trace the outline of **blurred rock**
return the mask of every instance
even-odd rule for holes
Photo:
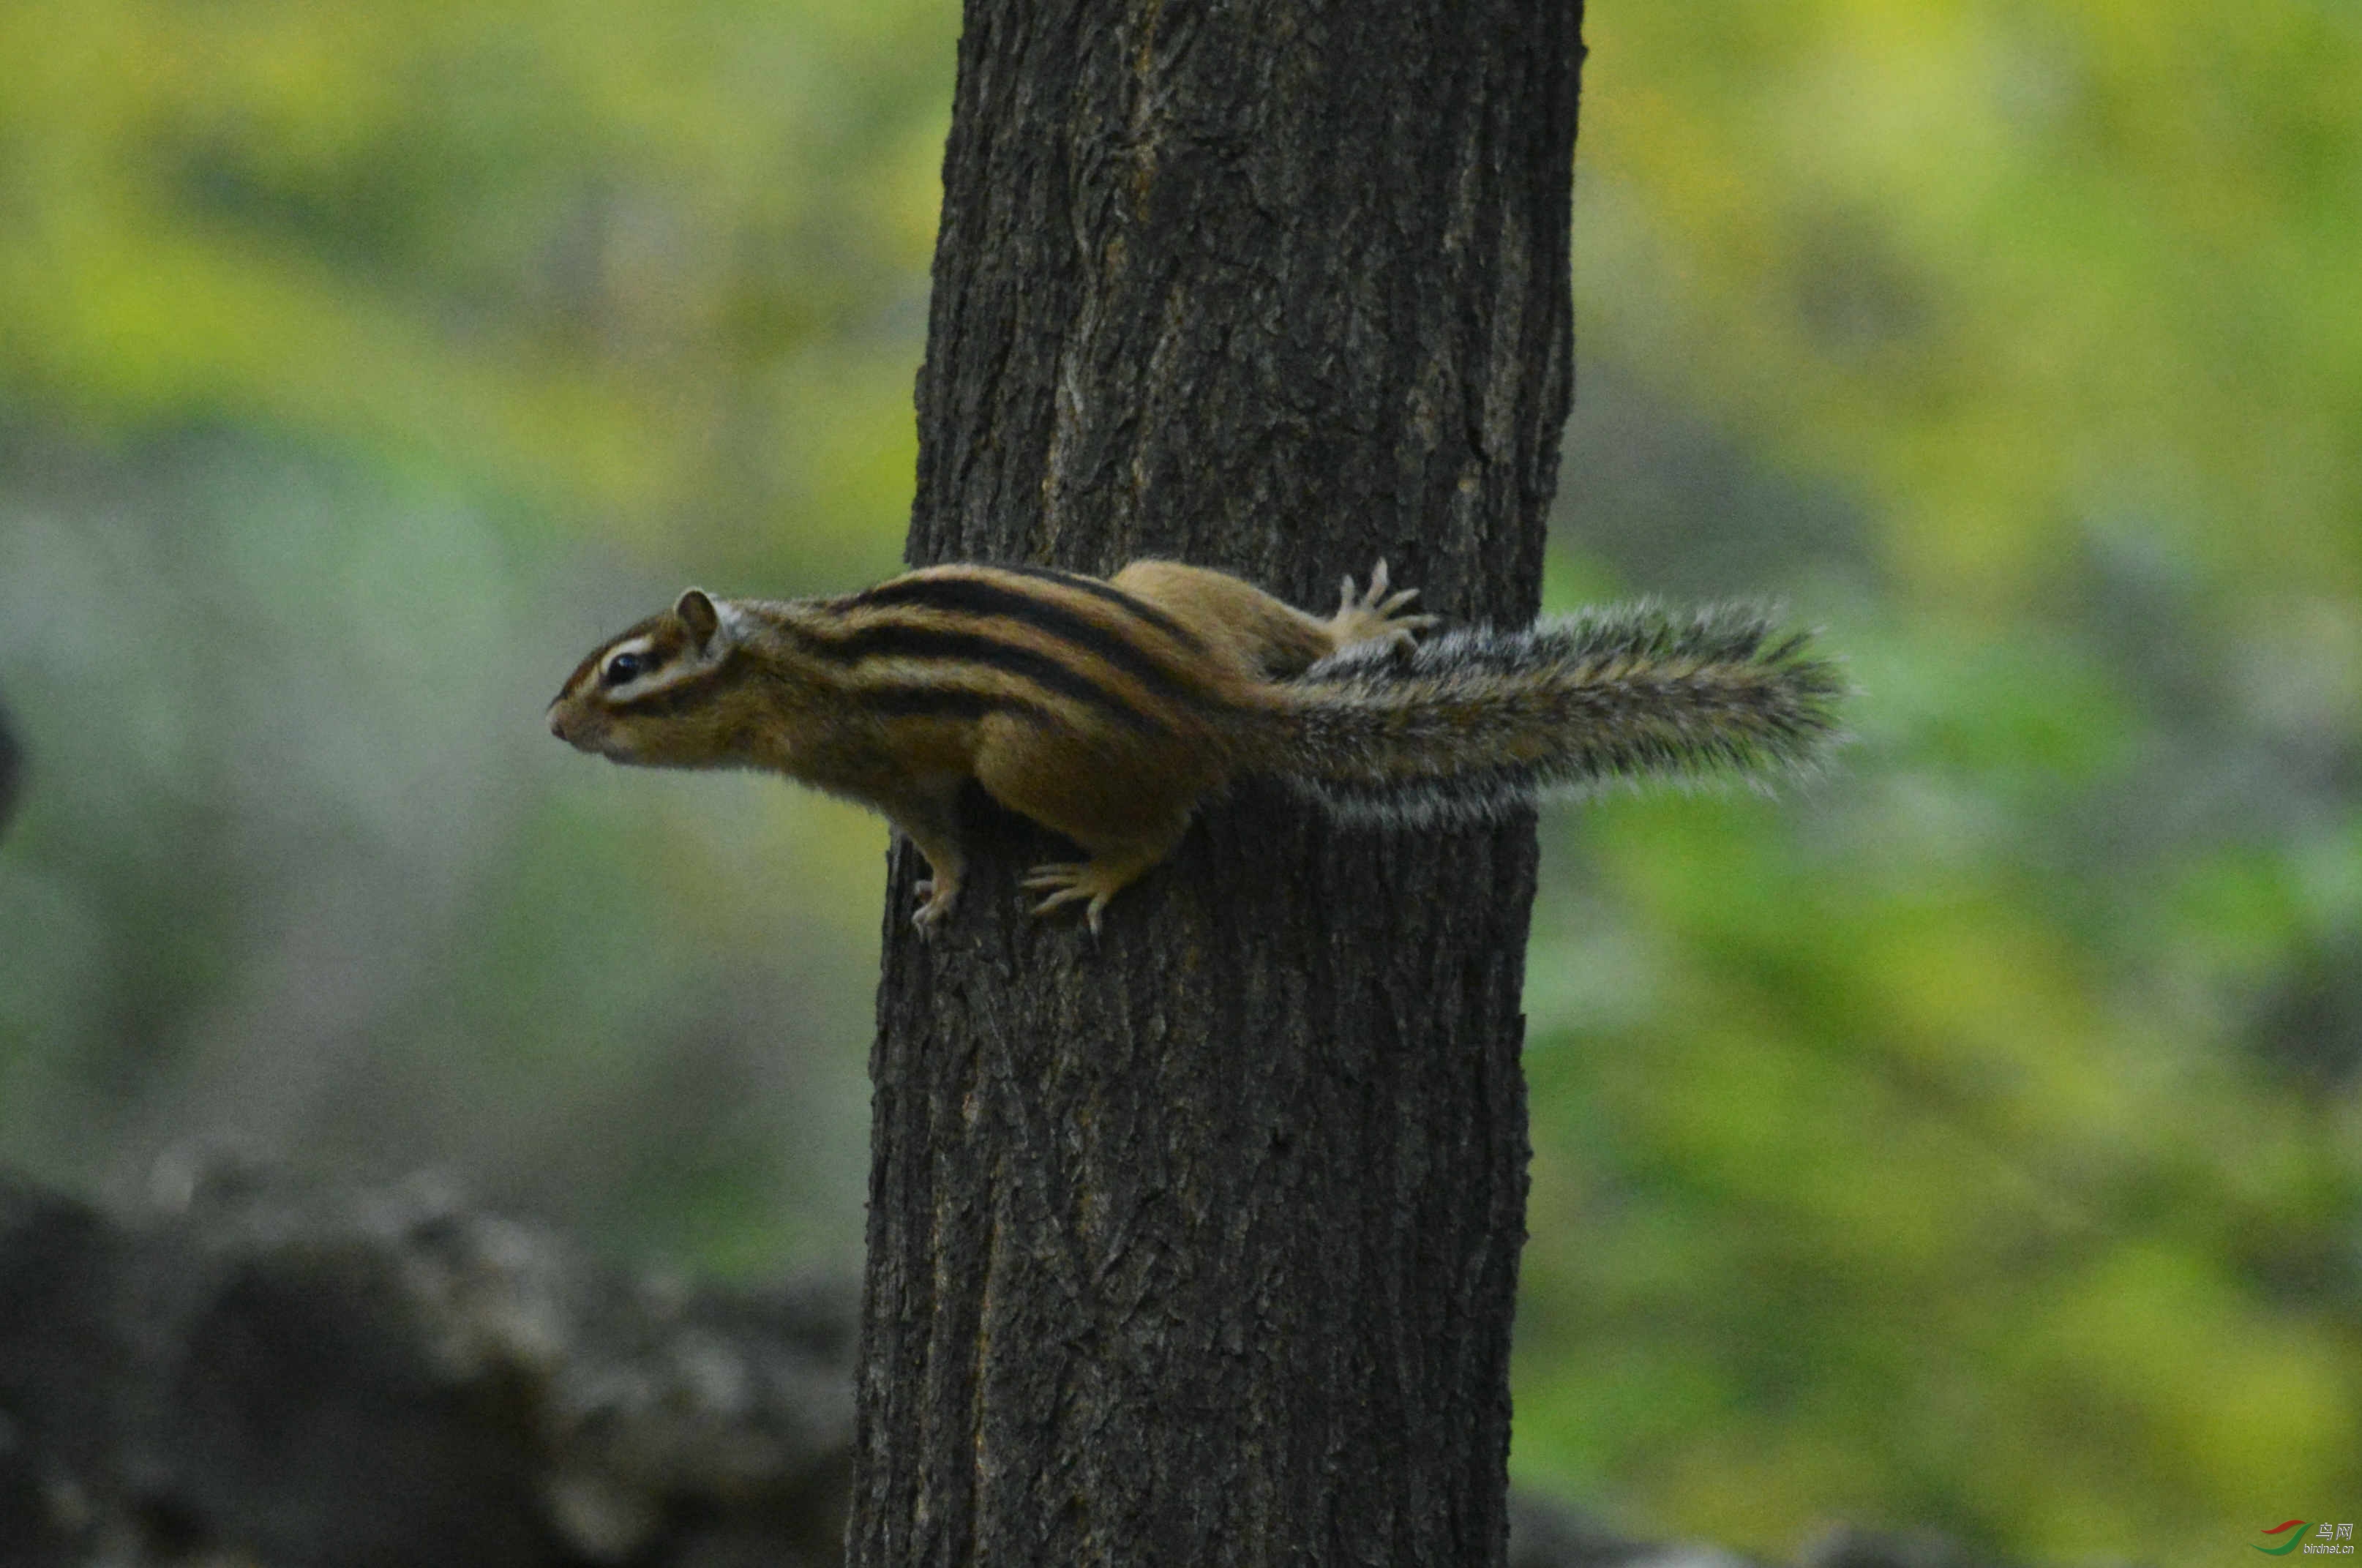
[[[1804,1552],[1797,1568],[2007,1568],[1998,1561],[1971,1553],[1948,1539],[1924,1532],[1880,1533],[1840,1526],[1819,1540]]]
[[[840,1536],[851,1421],[852,1300],[833,1285],[727,1292],[627,1278],[595,1264],[560,1238],[477,1211],[425,1186],[361,1196],[306,1192],[232,1171],[187,1181],[171,1207],[122,1221],[19,1183],[0,1181],[0,1564],[181,1562],[219,1551],[266,1565],[525,1567],[575,1563],[734,1562],[729,1544],[756,1527],[770,1562],[830,1562]]]
[[[1547,1502],[1528,1493],[1513,1493],[1510,1501],[1510,1541],[1507,1568],[1760,1568],[1754,1561],[1710,1547],[1650,1544],[1628,1540],[1604,1529],[1595,1521],[1559,1504]]]
[[[145,1212],[117,1218],[0,1174],[0,1568],[826,1568],[839,1562],[849,1478],[857,1297],[841,1281],[728,1291],[603,1267],[554,1232],[482,1212],[430,1181],[373,1192],[318,1191],[220,1161],[168,1165]],[[1751,1561],[1711,1547],[1636,1543],[1562,1506],[1514,1495],[1508,1568],[1750,1568]],[[1837,1532],[1808,1551],[1801,1568],[1992,1568],[1940,1540]]]

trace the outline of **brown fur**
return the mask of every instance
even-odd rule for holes
[[[1570,617],[1519,630],[1462,629],[1415,644],[1432,617],[1404,613],[1413,592],[1389,592],[1384,563],[1324,621],[1220,571],[1154,559],[1131,564],[1107,582],[1026,567],[938,566],[833,601],[714,602],[696,591],[605,645],[578,668],[549,710],[552,731],[578,747],[636,765],[762,767],[878,809],[917,845],[933,869],[915,918],[923,931],[953,907],[964,867],[954,804],[966,779],[1084,848],[1086,861],[1035,867],[1024,885],[1045,895],[1038,910],[1082,900],[1094,928],[1111,896],[1171,853],[1199,801],[1244,772],[1277,777],[1344,817],[1399,826],[1483,820],[1553,791],[1640,777],[1765,774],[1805,767],[1831,736],[1841,685],[1833,668],[1749,610],[1720,606],[1681,616],[1645,605]]]
[[[971,776],[996,800],[1080,845],[1087,861],[1036,867],[1026,885],[1046,894],[1040,909],[1085,900],[1094,927],[1109,898],[1172,852],[1198,803],[1253,759],[1260,732],[1247,715],[1268,712],[1267,683],[1363,640],[1405,640],[1429,618],[1400,614],[1410,595],[1386,597],[1382,568],[1369,594],[1319,620],[1223,573],[1168,561],[1141,561],[1099,585],[1058,575],[977,566],[933,567],[836,601],[724,602],[719,631],[701,643],[682,603],[611,639],[579,666],[549,710],[552,731],[579,748],[633,764],[690,767],[749,767],[780,773],[877,809],[916,843],[933,872],[917,917],[922,927],[943,917],[955,900],[965,863],[955,830],[955,797]],[[611,686],[602,679],[616,650],[643,643],[655,674]]]

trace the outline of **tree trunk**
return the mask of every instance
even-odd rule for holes
[[[976,862],[959,910],[931,944],[905,926],[917,856],[898,850],[875,1049],[873,1161],[850,1562],[877,1568],[918,1563],[1499,1562],[1504,1551],[1508,1347],[1527,1178],[1519,994],[1535,856],[1532,823],[1410,834],[1331,828],[1274,790],[1251,785],[1208,809],[1175,858],[1116,899],[1096,943],[1075,918],[1030,919],[1014,877],[1031,860],[1061,857],[1039,831],[973,801]],[[1523,623],[1532,615],[1570,381],[1569,216],[1581,6],[1550,0],[968,2],[947,156],[927,361],[918,381],[920,460],[910,559],[1024,559],[1101,572],[1150,554],[1223,567],[1325,614],[1341,577],[1381,557],[1450,618]]]

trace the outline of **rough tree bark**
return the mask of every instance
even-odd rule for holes
[[[873,1166],[850,1562],[909,1563],[1498,1562],[1504,1551],[1508,1345],[1527,1176],[1519,994],[1535,853],[1531,823],[1417,836],[1335,829],[1254,787],[1207,812],[1174,861],[1118,899],[1096,944],[1075,920],[1029,921],[1014,874],[1051,848],[1035,831],[974,803],[979,863],[946,933],[922,944],[904,927],[917,857],[898,850],[875,1052]],[[1026,559],[1102,572],[1145,554],[1220,565],[1319,609],[1380,555],[1450,617],[1519,622],[1531,617],[1570,384],[1569,215],[1581,16],[1577,0],[969,0],[961,46],[926,363],[917,383],[921,450],[910,559]]]

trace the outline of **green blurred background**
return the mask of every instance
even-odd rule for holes
[[[2230,1561],[2280,1519],[2362,1517],[2362,7],[2348,0],[1594,1],[1578,170],[1579,392],[1554,534],[1552,600],[1778,594],[1850,657],[1858,737],[1834,775],[1782,801],[1684,796],[1552,810],[1529,973],[1535,1176],[1519,1339],[1515,1470],[1629,1529],[1786,1553],[1831,1520],[1940,1528],[1988,1548],[2059,1560]],[[587,646],[687,583],[780,594],[847,589],[895,569],[912,483],[911,412],[957,16],[946,0],[591,0],[469,8],[420,0],[12,0],[0,9],[0,685],[33,753],[28,801],[0,853],[0,1160],[90,1194],[129,1196],[166,1152],[215,1147],[373,1179],[433,1165],[491,1200],[577,1226],[611,1254],[730,1275],[857,1264],[883,828],[851,810],[761,780],[628,774],[573,756],[542,732],[539,708]]]

